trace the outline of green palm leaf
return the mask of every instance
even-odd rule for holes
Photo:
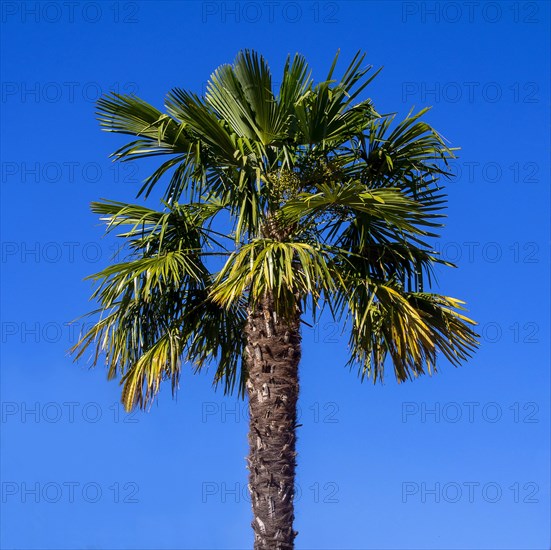
[[[165,98],[166,114],[135,96],[109,94],[98,101],[98,119],[103,130],[133,136],[133,140],[113,153],[115,160],[129,161],[163,154],[163,160],[138,190],[146,197],[159,185],[165,184],[163,211],[107,200],[91,206],[120,238],[128,257],[92,276],[100,317],[73,349],[79,358],[90,348],[94,365],[104,356],[110,377],[122,379],[124,407],[148,406],[167,379],[175,392],[183,365],[189,363],[196,369],[214,367],[214,383],[243,394],[248,376],[244,334],[248,316],[270,295],[277,316],[288,317],[309,309],[315,317],[326,308],[350,329],[350,365],[357,367],[361,377],[381,381],[388,362],[399,382],[435,370],[439,354],[455,366],[467,359],[477,346],[476,336],[459,300],[427,292],[437,265],[448,265],[432,250],[431,241],[442,224],[445,198],[440,181],[449,176],[447,164],[454,154],[441,135],[423,120],[426,109],[397,122],[395,115],[379,115],[365,91],[378,72],[363,64],[365,56],[359,52],[337,78],[337,54],[325,80],[314,85],[307,62],[300,54],[286,59],[278,91],[273,91],[272,74],[264,57],[245,49],[231,65],[223,65],[210,76],[204,97],[175,87]],[[223,216],[228,230],[214,231],[219,216]]]

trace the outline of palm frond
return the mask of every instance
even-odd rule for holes
[[[362,132],[372,120],[379,117],[370,100],[365,100],[354,105],[352,103],[356,97],[360,94],[379,73],[380,69],[368,78],[363,79],[373,66],[361,68],[365,55],[358,52],[349,65],[340,81],[336,83],[332,78],[339,54],[335,58],[326,80],[317,84],[309,93],[304,94],[295,107],[295,113],[302,138],[303,144],[323,144],[325,140],[335,141],[341,144],[345,142],[355,133]]]
[[[336,291],[337,285],[328,266],[329,256],[322,246],[317,246],[302,242],[284,242],[272,239],[256,239],[250,243],[244,245],[236,252],[231,255],[215,280],[210,294],[213,301],[223,307],[230,306],[246,293],[250,304],[254,307],[265,295],[273,295],[276,312],[283,317],[294,314],[297,300],[309,295],[315,305],[323,293],[328,294]]]
[[[347,304],[352,323],[349,343],[350,353],[349,365],[358,367],[361,378],[372,378],[373,382],[383,379],[385,361],[388,355],[399,383],[426,373],[436,372],[437,354],[442,353],[451,364],[457,366],[471,356],[477,346],[477,335],[472,328],[475,323],[460,312],[464,303],[449,297],[426,293],[405,293],[401,287],[391,283],[381,283],[372,280],[352,281],[347,279],[346,297],[342,298]]]
[[[306,59],[297,54],[285,62],[278,92],[274,91],[272,74],[266,60],[255,51],[243,50],[230,65],[223,65],[211,74],[204,97],[176,87],[165,96],[165,114],[134,95],[109,94],[98,101],[97,117],[103,130],[134,137],[112,155],[120,162],[168,154],[143,183],[138,193],[146,197],[162,183],[165,187],[163,211],[112,201],[94,202],[91,209],[107,223],[107,231],[117,231],[128,257],[90,277],[97,284],[92,298],[99,302],[95,324],[73,348],[77,358],[91,350],[94,365],[104,356],[110,378],[121,377],[125,408],[149,406],[165,379],[176,389],[183,364],[191,363],[197,371],[214,365],[214,383],[243,394],[248,373],[244,354],[246,314],[267,295],[272,295],[277,316],[291,316],[310,307],[315,318],[326,306],[336,318],[350,323],[350,364],[358,367],[361,377],[382,380],[387,358],[399,382],[435,370],[439,354],[455,365],[467,359],[477,346],[473,322],[463,315],[461,301],[428,292],[437,265],[447,265],[429,245],[441,226],[446,199],[440,182],[450,175],[446,164],[455,155],[442,136],[424,120],[425,109],[396,122],[396,115],[380,115],[364,92],[379,72],[364,64],[365,55],[358,52],[337,78],[338,53],[324,80],[314,85]],[[227,235],[212,229],[220,212],[229,217]],[[212,255],[226,260],[220,271],[210,271]]]
[[[133,95],[122,95],[113,92],[97,100],[97,117],[103,130],[110,132],[132,135],[140,138],[120,149],[112,155],[121,160],[127,160],[160,154],[186,153],[190,144],[187,134],[178,122],[141,99]]]
[[[198,369],[216,362],[216,383],[223,381],[229,392],[239,380],[240,392],[244,387],[237,367],[241,360],[245,306],[240,300],[231,308],[221,308],[209,299],[208,291],[212,278],[204,263],[205,243],[211,237],[203,225],[218,209],[209,205],[176,205],[162,213],[137,205],[128,205],[111,201],[93,204],[94,211],[103,215],[109,230],[126,226],[130,228],[119,235],[124,239],[130,252],[130,260],[109,266],[91,277],[97,283],[93,296],[101,305],[102,315],[73,348],[78,360],[89,348],[93,350],[93,365],[104,354],[111,379],[121,374],[123,385],[123,401],[128,410],[136,405],[146,407],[154,399],[162,380],[171,379],[173,391],[177,388],[182,361],[190,362]]]

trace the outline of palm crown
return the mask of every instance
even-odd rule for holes
[[[340,80],[333,77],[338,55],[324,81],[314,85],[305,59],[298,55],[286,62],[278,94],[273,91],[271,75],[265,60],[255,52],[243,51],[232,65],[223,65],[211,76],[204,98],[177,88],[167,94],[165,115],[138,97],[112,94],[98,101],[98,117],[104,130],[137,137],[113,154],[118,161],[165,155],[167,160],[146,179],[139,193],[147,197],[163,176],[168,180],[162,211],[111,201],[93,203],[92,208],[107,221],[108,230],[118,229],[129,253],[127,260],[93,275],[102,316],[74,348],[79,358],[89,346],[95,350],[94,365],[104,351],[111,378],[122,377],[124,405],[128,408],[150,404],[164,380],[171,380],[173,392],[177,387],[182,362],[198,368],[215,364],[215,383],[243,394],[247,377],[244,328],[248,313],[267,295],[272,296],[276,315],[284,318],[297,308],[317,315],[325,307],[349,328],[349,365],[358,368],[360,376],[382,381],[385,363],[391,364],[398,382],[434,370],[439,351],[455,366],[468,357],[477,344],[472,321],[461,314],[462,301],[425,291],[436,264],[445,264],[427,243],[440,225],[445,198],[438,183],[454,153],[422,118],[425,109],[396,124],[393,116],[377,114],[371,101],[356,99],[377,73],[362,67],[364,56],[357,53]],[[215,218],[225,212],[233,224],[228,235],[216,230]],[[219,271],[209,269],[210,255],[225,261]]]

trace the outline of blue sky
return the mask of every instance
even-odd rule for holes
[[[110,90],[137,94],[160,108],[165,94],[174,85],[201,92],[210,73],[244,47],[258,49],[269,59],[276,83],[286,56],[298,51],[307,57],[317,78],[323,78],[338,48],[345,63],[359,49],[366,51],[368,63],[385,68],[368,90],[378,110],[405,116],[411,107],[435,106],[426,118],[461,152],[454,166],[458,178],[448,184],[449,217],[439,245],[442,255],[460,267],[441,273],[436,291],[465,299],[483,337],[480,350],[469,364],[458,369],[443,364],[439,375],[399,386],[389,378],[383,387],[363,384],[345,368],[347,337],[327,318],[312,330],[305,326],[301,381],[297,515],[298,549],[549,549],[549,2],[245,2],[2,2],[2,208],[2,425],[2,547],[8,549],[231,549],[252,547],[245,464],[247,422],[245,404],[211,391],[211,373],[183,376],[177,402],[166,388],[150,412],[125,415],[118,404],[119,386],[106,380],[105,369],[74,365],[66,353],[79,331],[67,323],[90,309],[90,284],[82,279],[108,263],[114,246],[87,205],[100,197],[131,201],[151,164],[114,168],[107,156],[124,140],[100,132],[93,114],[95,98]]]

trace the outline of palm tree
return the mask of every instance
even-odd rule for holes
[[[204,98],[177,88],[167,93],[165,114],[135,96],[109,94],[98,101],[98,118],[104,130],[136,137],[113,154],[116,160],[125,161],[164,155],[165,160],[145,181],[138,194],[146,197],[165,175],[168,180],[162,211],[111,201],[92,203],[92,210],[104,217],[109,230],[118,229],[129,258],[93,275],[101,317],[74,348],[77,359],[91,346],[94,366],[103,353],[110,379],[121,377],[122,400],[127,410],[149,406],[166,379],[176,391],[183,362],[198,370],[214,365],[214,384],[248,397],[250,416],[248,468],[256,549],[292,549],[296,533],[293,529],[298,383],[302,316],[309,311],[315,319],[325,309],[349,330],[349,366],[358,370],[361,379],[382,380],[386,363],[399,382],[435,371],[439,352],[454,366],[466,359],[477,346],[474,322],[461,314],[463,301],[425,291],[436,264],[445,264],[427,244],[440,226],[445,199],[438,181],[448,176],[447,163],[454,153],[435,130],[421,120],[425,109],[396,124],[392,115],[379,115],[370,100],[356,100],[377,73],[362,67],[364,55],[357,54],[339,80],[333,77],[338,54],[325,80],[314,86],[306,60],[300,54],[286,60],[278,93],[273,91],[271,73],[264,59],[253,51],[240,52],[233,65],[223,65],[211,75]],[[231,220],[229,235],[213,222],[222,215]]]

